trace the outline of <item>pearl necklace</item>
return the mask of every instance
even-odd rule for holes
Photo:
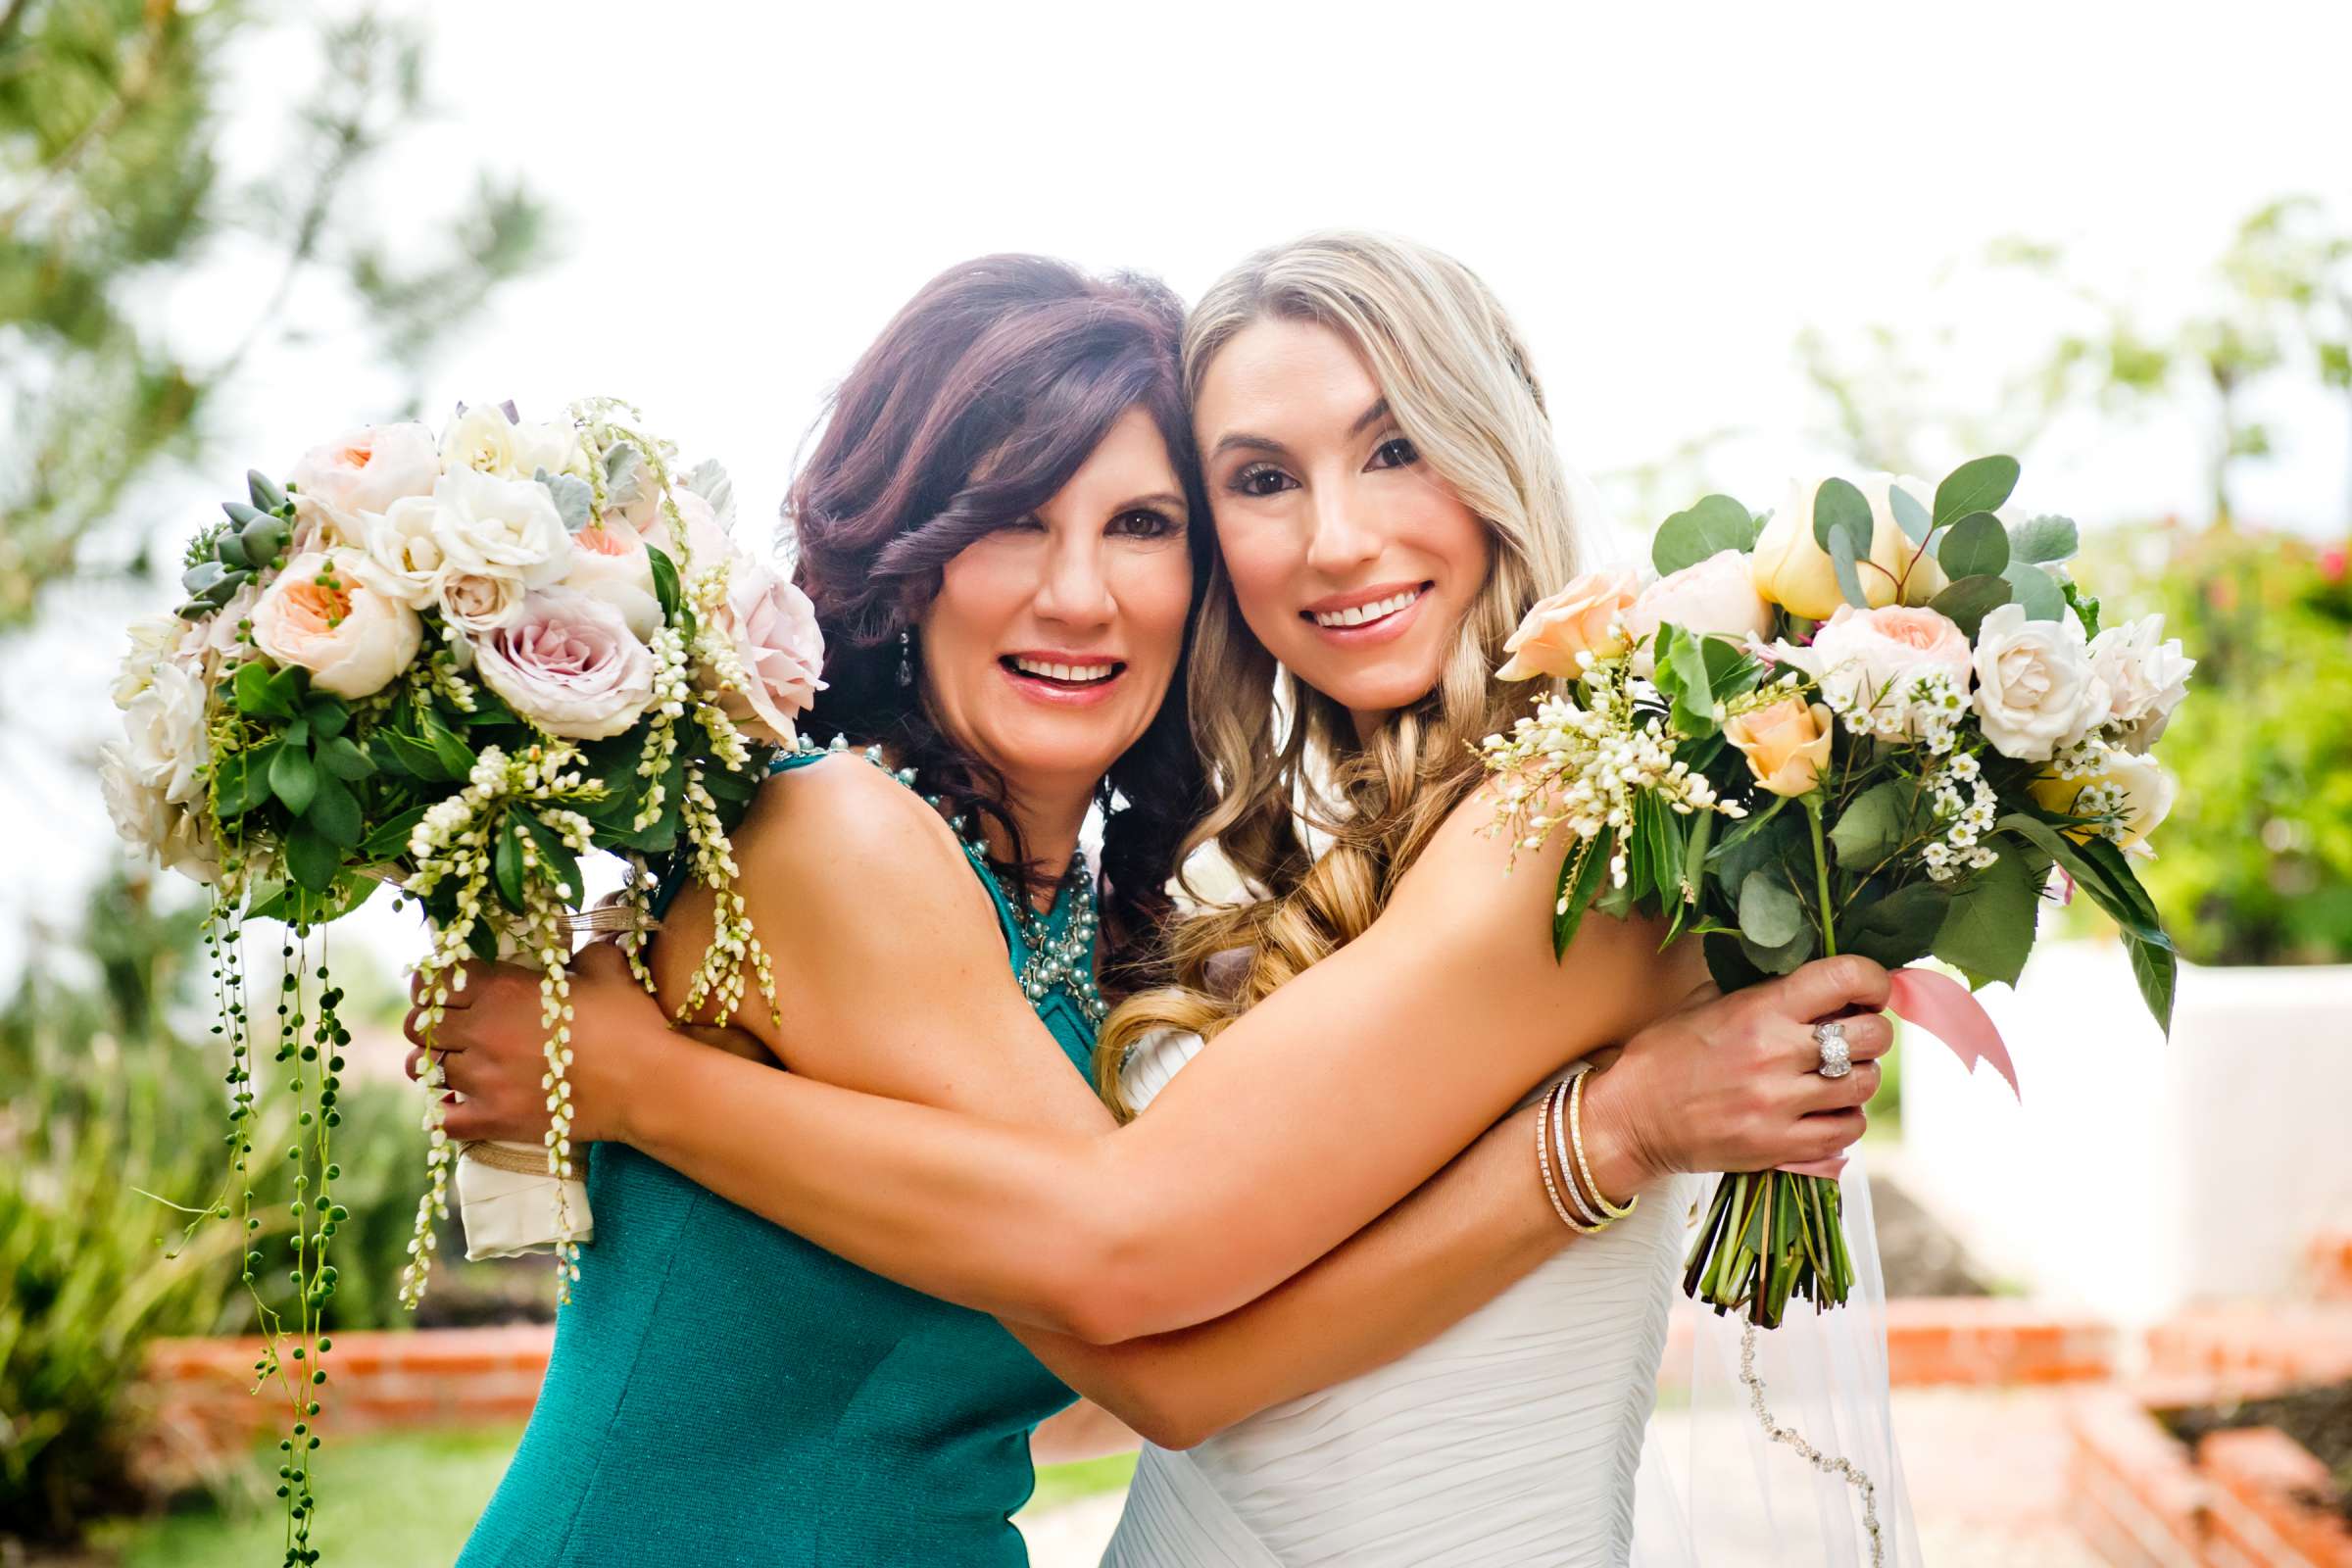
[[[1100,919],[1094,881],[1082,854],[1075,853],[1052,903],[1044,913],[1034,911],[1026,895],[1015,898],[1004,888],[987,857],[985,842],[977,833],[965,839],[966,819],[958,813],[949,821],[969,860],[1010,910],[1020,944],[1027,956],[1015,979],[1033,1008],[1042,1015],[1047,1003],[1056,991],[1067,996],[1091,1027],[1100,1027],[1110,1009],[1099,991],[1095,973],[1096,940]],[[860,755],[910,790],[915,786],[913,768],[889,768],[878,746],[868,746]],[[848,752],[846,738],[838,735],[824,748],[805,736],[796,739],[795,752]],[[1068,921],[1058,938],[1054,934],[1054,916],[1066,897],[1071,902]],[[935,809],[944,804],[938,794],[922,797]]]

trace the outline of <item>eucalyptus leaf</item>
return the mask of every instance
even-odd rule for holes
[[[1905,535],[1916,545],[1926,541],[1933,527],[1932,514],[1924,504],[1898,484],[1889,484],[1889,499],[1892,514]]]
[[[1999,519],[1987,511],[1969,514],[1951,524],[1937,549],[1937,561],[1947,576],[1955,581],[1972,576],[1999,575],[2009,563],[2011,553],[2007,534]]]
[[[1854,536],[1841,526],[1831,531],[1827,544],[1828,552],[1841,595],[1847,604],[1859,609],[1869,609],[1868,601],[1860,580]]]
[[[1746,957],[1742,942],[1734,934],[1710,933],[1701,939],[1702,953],[1710,974],[1718,989],[1727,995],[1760,983],[1769,976]]]
[[[1875,524],[1869,503],[1858,488],[1843,478],[1834,476],[1822,481],[1815,494],[1812,523],[1816,543],[1826,551],[1830,550],[1832,535],[1841,529],[1852,532],[1861,553],[1866,555],[1873,539]]]
[[[1777,868],[1761,868],[1749,873],[1740,888],[1739,916],[1741,935],[1759,949],[1780,949],[1791,942],[1805,925],[1805,908],[1800,899],[1788,885],[1785,874]]]
[[[1996,511],[2012,495],[2021,470],[2015,458],[2006,456],[1990,456],[1964,464],[1944,478],[1936,491],[1933,521],[1940,527],[1973,513]]]
[[[1740,955],[1765,975],[1786,975],[1802,966],[1813,955],[1818,937],[1810,924],[1801,925],[1794,938],[1783,946],[1769,949],[1758,947],[1743,934],[1736,938]]]
[[[2069,560],[2079,551],[2079,531],[2074,519],[2054,514],[2041,514],[2032,517],[2010,531],[2010,543],[2013,559],[2035,563],[2055,563]]]
[[[1759,533],[1754,518],[1744,506],[1727,495],[1708,494],[1688,510],[1670,515],[1659,527],[1652,541],[1652,564],[1662,576],[1705,561],[1725,550],[1750,551]]]
[[[2022,607],[2029,619],[2056,621],[2063,617],[2067,599],[2059,582],[2044,567],[2023,561],[2013,560],[2000,575],[2011,587],[2012,601]]]
[[[1931,601],[1930,607],[1953,621],[1972,641],[1976,638],[1985,615],[2011,599],[2011,585],[2000,576],[1982,575],[1961,578],[1950,583]]]

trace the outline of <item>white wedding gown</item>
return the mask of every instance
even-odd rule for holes
[[[1679,1337],[1678,1372],[1701,1393],[1668,1441],[1651,1422],[1690,1221],[1715,1178],[1682,1176],[1644,1194],[1637,1212],[1597,1237],[1580,1237],[1509,1290],[1421,1348],[1370,1373],[1250,1417],[1186,1452],[1146,1446],[1102,1568],[1478,1568],[1502,1564],[1564,1568],[1688,1568],[1755,1563],[1775,1568],[1871,1562],[1844,1492],[1760,1441],[1732,1360],[1738,1332],[1680,1303],[1701,1326]],[[1878,1288],[1875,1249],[1859,1256],[1855,1306],[1820,1319],[1793,1309],[1788,1326],[1766,1337],[1765,1383],[1790,1396],[1781,1417],[1880,1474],[1886,1568],[1914,1568],[1919,1561],[1887,1423],[1883,1327],[1868,1298]],[[1129,1103],[1142,1108],[1201,1047],[1197,1036],[1167,1034],[1145,1041],[1124,1067]],[[1866,1190],[1848,1230],[1858,1241],[1871,1235]]]
[[[1367,1568],[1543,1564],[1603,1568],[1628,1561],[1634,1531],[1635,1479],[1653,1403],[1690,1200],[1701,1188],[1685,1177],[1645,1196],[1635,1214],[1596,1237],[1580,1238],[1504,1294],[1424,1347],[1376,1371],[1252,1416],[1186,1452],[1146,1446],[1104,1568]],[[1129,1102],[1141,1108],[1200,1047],[1197,1036],[1159,1035],[1139,1048],[1124,1071]]]

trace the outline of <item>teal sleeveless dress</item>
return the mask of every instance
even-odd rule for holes
[[[560,1319],[544,1386],[516,1454],[460,1559],[460,1568],[883,1567],[1019,1568],[1028,1559],[1010,1517],[1033,1492],[1029,1433],[1075,1396],[993,1318],[923,1295],[863,1270],[739,1207],[623,1145],[593,1146],[587,1182],[598,1229]],[[1087,1071],[1096,1026],[1066,985],[1025,984],[1032,1003],[1077,1071]],[[1019,919],[978,854],[966,851],[996,906],[1016,976],[1054,974],[1052,956],[1032,954]],[[1073,959],[1073,888],[1067,883],[1040,932],[1041,946]],[[805,749],[778,760],[779,773],[826,754]]]

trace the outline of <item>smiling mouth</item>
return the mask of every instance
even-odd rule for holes
[[[1101,686],[1117,677],[1125,668],[1123,662],[1111,661],[1067,663],[1053,662],[1016,656],[1004,656],[998,662],[1006,671],[1022,677],[1040,681],[1060,689],[1076,691]]]
[[[1368,604],[1328,612],[1302,612],[1301,615],[1318,626],[1328,629],[1351,628],[1373,624],[1407,610],[1435,584],[1424,583]]]

